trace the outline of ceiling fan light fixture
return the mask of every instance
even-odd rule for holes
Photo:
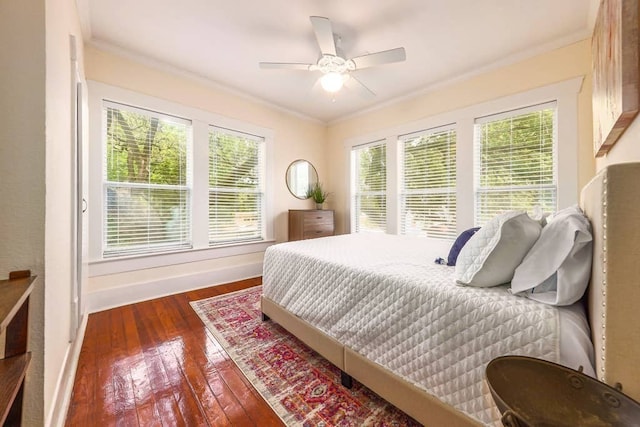
[[[343,75],[340,73],[331,71],[325,74],[321,77],[320,82],[323,89],[328,92],[333,93],[338,92],[342,88],[344,81]]]
[[[317,43],[320,48],[321,56],[315,64],[299,63],[260,62],[259,67],[265,69],[285,69],[309,71],[322,73],[319,82],[324,91],[331,93],[335,93],[341,90],[344,84],[349,89],[359,91],[364,97],[375,96],[375,93],[368,88],[350,73],[369,67],[390,63],[406,61],[405,49],[401,47],[363,55],[349,59],[342,57],[337,45],[341,38],[334,34],[330,20],[326,17],[312,16],[310,18]]]

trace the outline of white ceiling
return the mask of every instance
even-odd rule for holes
[[[422,91],[451,80],[590,37],[598,0],[405,0],[385,1],[363,0],[226,0],[78,0],[85,39],[87,43],[181,70],[286,109],[327,122]],[[407,61],[355,71],[355,76],[378,95],[368,100],[345,88],[332,98],[315,85],[320,72],[258,69],[258,61],[315,63],[320,55],[309,18],[313,15],[329,17],[335,33],[341,40],[341,48],[347,58],[403,46],[406,50]]]

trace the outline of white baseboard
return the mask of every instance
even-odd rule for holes
[[[86,329],[88,317],[86,312],[82,318],[75,340],[71,343],[65,356],[64,363],[54,391],[52,408],[45,421],[45,426],[58,427],[64,426],[71,397],[78,363]]]
[[[168,278],[165,279],[127,285],[87,293],[87,308],[89,313],[101,311],[116,307],[206,287],[218,285],[260,276],[262,275],[263,263],[259,262],[218,270]]]

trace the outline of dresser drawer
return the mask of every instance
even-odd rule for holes
[[[332,229],[327,229],[329,230],[306,230],[303,234],[303,239],[310,239],[322,237],[333,236],[334,233]]]
[[[334,217],[334,212],[331,210],[289,210],[289,240],[296,240],[309,239],[321,237],[331,236],[335,234]]]
[[[314,216],[312,217],[305,217],[303,220],[303,227],[306,229],[318,229],[318,227],[323,228],[330,227],[328,228],[333,228],[333,217],[331,216],[327,217],[327,216],[318,217],[320,216]]]
[[[332,221],[327,221],[325,222],[315,222],[309,223],[304,225],[303,232],[319,232],[324,231],[329,232],[333,232],[334,227]]]

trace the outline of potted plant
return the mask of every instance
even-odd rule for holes
[[[318,182],[314,183],[316,184],[311,185],[307,191],[306,197],[313,199],[316,205],[316,209],[322,209],[323,204],[326,200],[330,194],[322,189],[322,184]]]

